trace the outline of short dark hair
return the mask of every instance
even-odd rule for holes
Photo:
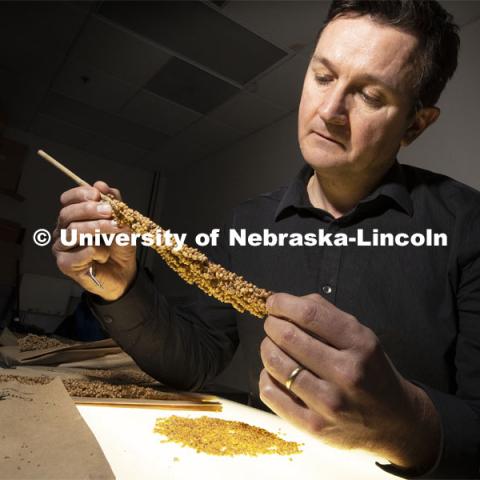
[[[339,16],[361,16],[368,15],[375,21],[397,28],[415,35],[419,41],[418,55],[415,61],[415,80],[413,85],[415,94],[415,104],[423,107],[434,106],[437,102],[447,82],[453,75],[456,69],[460,40],[458,33],[458,27],[453,20],[453,16],[444,9],[437,1],[429,0],[333,0],[330,7],[324,26],[334,19]]]

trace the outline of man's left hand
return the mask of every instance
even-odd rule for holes
[[[264,327],[267,335],[261,346],[261,356],[265,368],[261,374],[259,386],[262,401],[281,417],[328,443],[343,448],[362,448],[382,456],[401,468],[426,470],[433,465],[439,449],[440,429],[438,415],[430,399],[423,390],[404,379],[396,370],[383,350],[376,335],[351,315],[339,309],[318,294],[301,297],[280,293],[270,296],[267,302],[268,315]],[[289,390],[284,386],[292,372],[299,367],[303,368],[294,379]]]

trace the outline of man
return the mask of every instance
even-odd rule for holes
[[[265,227],[274,232],[342,232],[352,237],[358,230],[411,234],[429,229],[449,235],[447,247],[363,247],[358,245],[294,248],[222,247],[213,252],[215,260],[262,287],[278,292],[267,300],[268,318],[263,322],[203,296],[194,304],[171,308],[141,270],[137,272],[133,247],[67,249],[57,240],[53,248],[59,268],[91,292],[91,308],[118,342],[132,354],[141,367],[164,383],[180,388],[196,389],[223,370],[240,341],[246,354],[251,391],[276,413],[327,442],[345,448],[362,447],[391,461],[386,470],[408,477],[422,475],[426,478],[478,478],[480,463],[480,222],[480,194],[450,179],[420,169],[400,166],[396,161],[397,150],[411,142],[438,118],[437,99],[456,67],[459,39],[450,16],[435,2],[334,0],[307,70],[300,106],[298,136],[306,165],[288,187],[242,204],[235,212],[229,227],[260,233]],[[76,228],[80,231],[120,231],[110,220],[110,207],[99,202],[100,192],[120,194],[100,181],[92,188],[79,187],[63,193],[58,228]],[[87,273],[93,261],[97,264],[97,276],[104,288],[99,290]]]

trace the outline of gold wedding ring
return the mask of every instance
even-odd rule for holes
[[[294,381],[301,371],[305,369],[304,368],[300,366],[298,366],[291,372],[287,379],[285,383],[285,386],[288,391],[291,391],[291,387]]]

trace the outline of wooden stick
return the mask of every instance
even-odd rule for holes
[[[42,150],[37,150],[37,154],[46,160],[51,164],[61,171],[65,174],[80,186],[91,186],[90,184],[78,176],[69,169],[62,164],[51,156]],[[102,200],[106,201],[110,200],[108,196],[102,193],[100,193]]]
[[[89,186],[91,185],[79,177],[74,173],[51,156],[42,150],[37,150],[37,154],[64,173],[79,185],[82,186]]]
[[[179,410],[212,411],[221,412],[223,409],[221,402],[217,401],[213,402],[197,403],[185,401],[174,401],[158,400],[136,399],[98,398],[72,397],[75,404],[80,405],[88,405],[113,407],[136,408],[149,408],[158,409]]]

